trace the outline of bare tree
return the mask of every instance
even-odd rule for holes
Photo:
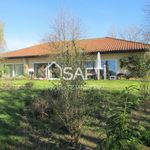
[[[130,26],[126,27],[123,29],[119,31],[119,36],[120,38],[132,41],[140,42],[144,42],[143,35],[143,29],[137,26],[133,25],[134,26]]]
[[[143,26],[144,30],[144,38],[147,43],[150,43],[150,3],[147,3],[145,6],[144,12],[145,16],[145,21]]]
[[[84,60],[86,56],[85,55],[83,46],[81,47],[80,48],[79,39],[84,36],[83,35],[80,22],[78,18],[75,18],[75,17],[63,12],[56,17],[51,24],[51,33],[48,39],[49,43],[49,47],[52,52],[53,49],[54,53],[54,54],[50,56],[51,61],[58,61],[56,62],[62,64],[62,68],[68,66],[72,68],[73,75],[79,66],[82,70],[83,68],[83,60]],[[81,132],[81,130],[86,120],[86,116],[85,114],[87,106],[85,100],[86,100],[83,95],[82,85],[84,84],[84,80],[79,77],[77,78],[66,81],[63,77],[60,81],[60,86],[59,86],[55,89],[56,91],[59,89],[60,96],[58,97],[54,97],[50,95],[52,94],[47,93],[46,96],[49,100],[49,102],[56,114],[56,116],[61,123],[60,124],[64,125],[67,130],[68,130],[71,137],[71,143],[75,143],[74,144],[77,150],[79,147],[77,148],[78,143]]]
[[[3,33],[4,29],[4,26],[2,22],[0,22],[0,50],[3,50],[5,45],[4,35],[4,31]]]
[[[77,18],[63,11],[55,18],[51,23],[50,25],[51,31],[52,29],[51,35],[53,38],[52,40],[60,41],[64,41],[63,42],[67,40],[67,41],[70,40],[78,40],[83,36],[82,33],[81,24],[79,18]]]
[[[132,41],[140,42],[144,42],[144,38],[143,34],[144,32],[142,28],[138,26],[134,25],[129,25],[131,26],[127,26],[123,28],[118,29],[113,27],[111,27],[108,33],[108,37],[109,36],[116,38],[119,38]]]
[[[107,33],[108,36],[115,38],[117,38],[117,30],[116,26],[111,26]]]
[[[62,11],[51,23],[50,25],[51,33],[48,38],[49,46],[50,46],[50,50],[54,49],[57,52],[61,53],[61,54],[65,52],[73,53],[78,52],[82,49],[77,46],[77,41],[83,37],[83,32],[80,21],[79,19],[67,13]],[[78,51],[77,48],[78,47]]]
[[[3,71],[3,66],[2,61],[3,59],[1,55],[1,51],[3,50],[5,42],[4,37],[3,31],[3,27],[4,27],[2,23],[0,21],[0,79],[2,77]]]

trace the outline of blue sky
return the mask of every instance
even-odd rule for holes
[[[5,25],[5,41],[6,39],[8,49],[11,50],[17,49],[29,46],[40,42],[44,38],[45,34],[49,33],[50,31],[49,25],[51,21],[58,13],[62,9],[72,13],[80,18],[82,23],[85,28],[87,37],[102,37],[107,36],[109,29],[113,26],[118,28],[122,28],[126,26],[133,25],[141,25],[144,20],[144,15],[143,10],[147,0],[0,0],[0,19]]]

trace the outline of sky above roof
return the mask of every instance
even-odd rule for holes
[[[4,32],[8,50],[13,50],[22,48],[30,46],[38,43],[42,41],[46,34],[50,32],[49,24],[58,13],[62,9],[67,11],[79,17],[86,31],[86,36],[89,38],[98,37],[102,37],[107,36],[109,30],[113,27],[118,28],[122,28],[127,26],[136,25],[142,25],[144,18],[144,14],[143,10],[148,0],[0,0],[0,21],[4,22],[5,28]]]

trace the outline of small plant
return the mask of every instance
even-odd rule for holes
[[[138,150],[136,149],[141,149],[141,145],[142,143],[140,139],[141,136],[137,129],[137,127],[132,127],[131,122],[131,112],[132,108],[138,103],[136,101],[131,98],[133,98],[130,93],[133,89],[134,91],[133,87],[128,87],[119,94],[117,99],[117,105],[116,103],[114,108],[110,104],[108,109],[107,107],[106,118],[107,118],[106,122],[105,131],[106,137],[102,139],[102,140],[99,144],[98,149],[108,150],[112,150],[112,149],[116,150],[133,149]]]
[[[48,117],[49,107],[49,106],[48,102],[42,99],[37,99],[39,100],[34,101],[31,106],[30,108],[32,113],[32,117],[33,115],[36,119],[40,118],[43,118]]]
[[[70,135],[70,139],[65,139],[68,141],[73,144],[76,149],[79,145],[79,139],[83,125],[85,124],[86,119],[87,107],[86,100],[84,96],[84,93],[82,89],[78,89],[67,86],[68,87],[57,87],[54,89],[49,90],[46,94],[46,97],[48,101],[51,108],[53,108],[55,115],[55,120],[60,120],[56,122],[58,122],[63,130],[64,134],[65,132],[68,133]],[[59,126],[58,128],[60,128]]]
[[[27,88],[31,88],[35,85],[34,84],[33,82],[29,82],[25,83],[24,87]]]

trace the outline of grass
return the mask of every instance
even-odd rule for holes
[[[23,108],[23,97],[21,92],[20,95],[17,91],[10,89],[12,90],[5,90],[1,89],[0,92],[1,93],[0,96],[0,145],[1,149],[4,145],[8,148],[9,144],[7,143],[20,143],[17,141],[23,141],[23,137],[16,132],[19,126],[19,123],[21,119],[20,110],[21,109]]]
[[[25,125],[23,126],[27,126],[26,122],[25,122],[23,117],[24,117],[22,113],[26,103],[29,101],[32,101],[32,98],[37,95],[39,91],[38,90],[34,91],[35,90],[21,89],[17,89],[10,87],[11,88],[3,89],[5,88],[0,88],[0,149],[16,149],[17,146],[27,148],[26,145],[24,145],[26,142],[26,134],[24,134],[22,130],[23,124]]]
[[[29,103],[43,90],[53,86],[59,83],[59,81],[42,81],[36,80],[38,81],[32,80],[34,81],[26,80],[15,80],[11,81],[4,82],[0,80],[0,148],[3,149],[16,149],[17,147],[25,149],[30,149],[31,144],[32,148],[37,146],[35,141],[30,142],[35,138],[34,140],[39,138],[39,133],[37,132],[27,132],[27,130],[30,131],[34,130],[30,124],[26,119],[26,118],[23,113],[23,111],[25,108],[26,103]],[[140,82],[136,81],[118,80],[106,81],[101,80],[99,81],[86,81],[86,88],[101,88],[106,89],[110,91],[120,91],[120,90],[125,88],[125,87],[134,85],[134,86],[138,87],[140,86]],[[81,143],[94,147],[96,146],[95,142],[96,141],[92,139],[98,139],[98,135],[97,131],[94,131],[94,129],[90,127],[85,127],[84,134],[82,138],[80,139]],[[51,127],[45,126],[43,126],[39,120],[35,120],[34,124],[36,125],[34,126],[40,126],[40,128],[48,130]],[[34,84],[33,88],[31,89],[25,88],[21,88],[28,82],[33,82]],[[41,134],[40,139],[41,140],[45,141],[46,139]],[[137,111],[136,115],[140,115],[138,114],[142,112]],[[34,142],[35,142],[35,145],[33,145]],[[148,125],[147,121],[146,122]]]
[[[94,80],[88,80],[87,82],[86,80],[86,85],[84,85],[88,88],[100,88],[112,90],[120,90],[126,88],[124,87],[133,86],[139,87],[140,83],[140,81],[136,81],[124,80],[98,80],[100,81]],[[15,87],[19,87],[24,85],[29,82],[35,83],[34,84],[34,88],[39,89],[45,89],[53,86],[59,83],[59,81],[55,81],[39,80],[13,80],[11,81],[12,83]],[[0,83],[1,86],[2,82],[2,80]]]
[[[140,82],[138,81],[121,80],[98,80],[100,81],[93,80],[89,81],[91,80],[87,81],[87,85],[86,86],[90,88],[100,88],[112,90],[121,90],[129,86],[134,86],[138,87],[140,86]]]

